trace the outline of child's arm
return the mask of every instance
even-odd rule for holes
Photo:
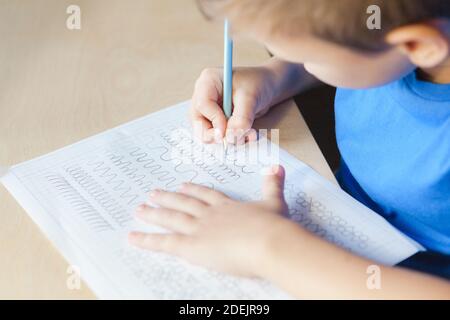
[[[225,130],[232,135],[235,131],[245,132],[251,128],[255,119],[264,114],[273,106],[313,86],[319,81],[306,72],[302,65],[285,62],[276,58],[272,58],[264,64],[258,67],[235,68],[233,76],[233,116],[227,121],[221,107],[223,80],[223,69],[205,69],[196,82],[192,99],[191,118],[192,123],[200,123],[205,130],[199,138],[206,142],[212,142],[215,137],[214,129],[219,129],[222,138],[225,134]],[[198,136],[199,131],[195,131]]]
[[[322,240],[282,216],[288,210],[283,197],[284,171],[281,167],[277,174],[266,177],[263,189],[263,201],[246,203],[231,200],[223,194],[204,187],[188,184],[177,193],[158,191],[151,195],[150,200],[157,208],[142,205],[138,211],[137,216],[146,222],[161,226],[173,232],[172,234],[148,234],[136,232],[130,234],[130,243],[145,249],[165,252],[179,256],[193,263],[217,270],[238,275],[263,277],[269,280],[294,296],[300,298],[412,299],[450,299],[450,283],[422,274],[401,269],[380,266],[381,272],[381,290],[370,290],[366,284],[369,276],[366,272],[368,267],[375,263],[354,255]]]
[[[386,267],[378,264],[380,272],[380,289],[370,289],[366,282],[371,274],[367,274],[368,267],[377,263],[357,256],[333,245],[303,230],[295,225],[291,225],[280,237],[267,251],[265,262],[261,265],[265,267],[261,274],[264,277],[293,295],[300,298],[337,299],[450,299],[450,283],[428,275],[396,267]]]

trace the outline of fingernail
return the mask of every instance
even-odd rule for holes
[[[152,190],[149,195],[151,197],[156,197],[157,195],[160,191],[161,190],[156,189],[154,190]]]
[[[147,207],[154,208],[159,206],[155,203],[149,200],[148,199],[145,203]]]
[[[274,175],[279,175],[279,174],[281,171],[279,166],[277,165],[275,165],[271,167],[271,170]]]
[[[279,170],[279,166],[271,166],[269,167],[265,167],[261,169],[261,175],[265,176],[272,175],[278,175],[278,173],[282,170]]]
[[[281,165],[278,165],[274,166],[275,173],[278,177],[282,177],[285,171],[283,167]]]
[[[133,231],[128,234],[128,241],[133,244],[137,243],[137,241],[139,237],[139,233],[134,231]]]
[[[140,205],[136,208],[136,212],[141,212],[145,210],[146,206],[143,204],[141,205]]]
[[[128,237],[129,239],[133,239],[136,238],[137,234],[135,231],[130,232],[128,233]]]
[[[188,183],[182,183],[179,188],[180,191],[184,190],[184,188],[185,190],[188,185]]]

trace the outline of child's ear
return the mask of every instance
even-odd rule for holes
[[[386,40],[388,43],[399,48],[404,54],[408,56],[412,63],[421,68],[432,68],[437,66],[446,60],[450,54],[450,41],[448,35],[448,25],[443,25],[439,23],[424,23],[397,28],[387,35]]]

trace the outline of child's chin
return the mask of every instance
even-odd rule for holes
[[[387,82],[382,80],[376,79],[372,79],[366,76],[358,77],[352,77],[348,76],[345,72],[337,72],[317,65],[305,64],[304,66],[306,71],[314,76],[319,80],[331,86],[348,89],[365,89],[380,86]]]
[[[319,65],[307,63],[305,63],[304,66],[305,70],[319,80],[329,85],[337,87],[342,87],[347,81],[343,81],[342,77],[337,77],[333,76],[334,72],[330,72],[327,68]],[[351,83],[347,83],[348,86]]]

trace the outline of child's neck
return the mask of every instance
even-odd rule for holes
[[[419,74],[422,79],[433,83],[442,84],[450,84],[450,56],[446,61],[437,67],[433,68],[425,69],[421,69]]]

